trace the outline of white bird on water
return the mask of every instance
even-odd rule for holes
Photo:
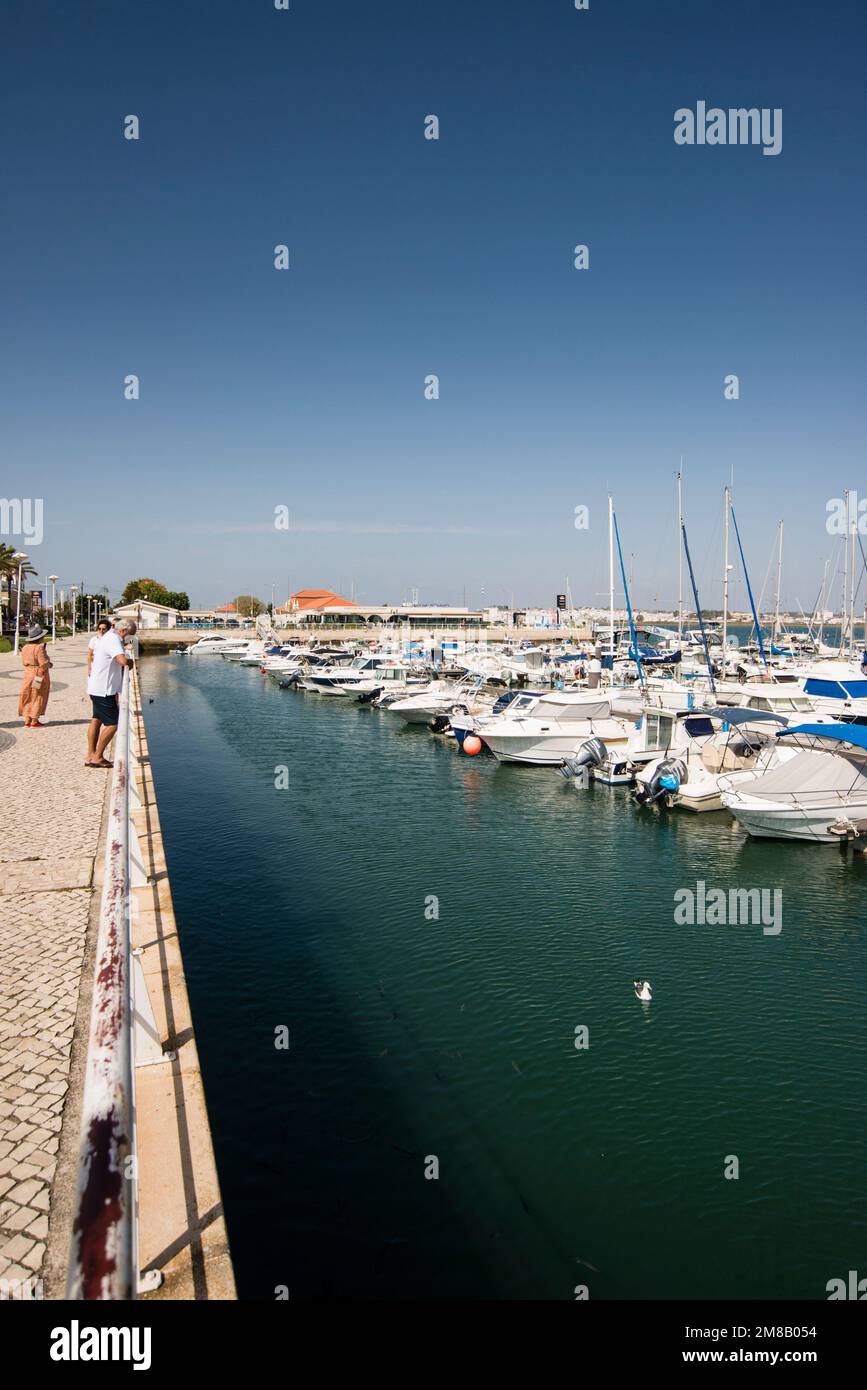
[[[652,989],[649,982],[636,979],[633,983],[634,992],[637,998],[643,1002],[650,1002],[652,999]]]

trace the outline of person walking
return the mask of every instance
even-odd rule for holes
[[[24,718],[24,728],[41,729],[40,717],[46,710],[50,692],[50,669],[52,665],[44,645],[45,631],[35,624],[28,628],[27,639],[20,653],[24,670],[19,700],[18,715]]]
[[[118,702],[123,683],[124,669],[133,665],[132,660],[124,653],[123,638],[136,632],[136,624],[130,620],[124,619],[98,640],[94,648],[87,685],[87,692],[91,699],[93,717],[88,728],[85,766],[95,768],[109,768],[114,765],[103,756],[116,731],[118,720]]]

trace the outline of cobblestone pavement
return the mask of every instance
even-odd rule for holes
[[[16,713],[22,665],[14,653],[0,654],[0,803],[3,812],[0,839],[0,1296],[36,1297],[52,1214],[53,1183],[64,1113],[70,1100],[69,1086],[71,1047],[86,948],[94,866],[109,772],[84,768],[86,724],[91,716],[85,678],[86,636],[47,646],[54,664],[50,699],[41,731],[26,731]]]

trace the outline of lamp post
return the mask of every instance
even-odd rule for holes
[[[50,575],[48,578],[52,585],[52,635],[51,640],[53,645],[56,641],[56,584],[58,577],[57,575]]]
[[[12,559],[18,562],[16,593],[16,619],[15,628],[14,651],[17,655],[19,648],[20,622],[21,592],[22,578],[22,567],[29,557],[23,552],[17,551],[13,553]]]
[[[75,637],[76,633],[76,597],[78,589],[78,585],[72,584],[70,588],[72,596],[72,636]]]

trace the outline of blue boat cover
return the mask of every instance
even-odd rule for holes
[[[789,721],[784,717],[769,711],[739,707],[715,707],[703,711],[708,717],[721,719],[734,726],[746,723],[761,722],[772,722],[786,725]]]
[[[804,724],[781,731],[777,734],[777,738],[781,739],[800,734],[805,734],[836,742],[844,742],[867,750],[867,726],[841,724]]]

